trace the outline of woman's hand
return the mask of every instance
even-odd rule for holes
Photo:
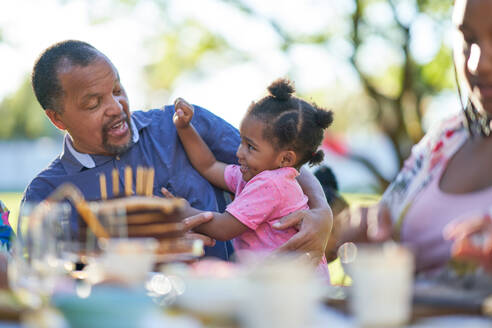
[[[487,270],[487,271],[492,272],[492,220],[488,214],[482,215],[479,214],[468,218],[454,221],[447,225],[444,231],[444,235],[445,239],[452,240],[454,241],[451,252],[453,258],[466,259],[477,262]]]
[[[331,232],[333,220],[331,209],[329,207],[307,210],[302,210],[289,214],[281,219],[273,225],[273,228],[281,230],[294,227],[300,230],[283,245],[276,251],[285,252],[295,252],[304,253],[309,260],[315,265],[319,264],[324,253]]]
[[[337,255],[338,248],[343,244],[347,242],[362,242],[366,243],[371,242],[383,242],[391,239],[393,229],[389,211],[387,207],[380,203],[367,207],[361,207],[347,208],[334,218],[334,224],[331,236],[326,249],[326,256],[328,261],[335,259]]]
[[[188,127],[193,116],[194,112],[194,107],[183,99],[181,98],[177,98],[174,103],[175,112],[173,116],[173,122],[177,129],[185,128]]]

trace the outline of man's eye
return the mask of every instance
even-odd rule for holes
[[[88,110],[92,110],[96,109],[99,105],[100,101],[99,103],[99,100],[95,101],[94,101],[90,103],[87,107]]]

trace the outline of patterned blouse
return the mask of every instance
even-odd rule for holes
[[[434,178],[439,177],[440,166],[453,156],[457,150],[468,139],[468,132],[463,123],[463,119],[462,115],[457,115],[448,119],[431,129],[418,144],[413,147],[410,157],[406,160],[403,167],[395,179],[386,190],[382,197],[382,201],[390,210],[395,229],[394,237],[396,241],[400,239],[400,229],[406,214],[413,201],[420,191],[428,185]]]
[[[464,116],[460,114],[451,117],[443,121],[429,130],[421,141],[413,147],[410,157],[406,160],[403,167],[395,179],[383,194],[381,202],[389,208],[394,226],[393,238],[400,242],[402,224],[406,218],[408,211],[416,198],[435,178],[439,179],[443,170],[443,166],[447,165],[448,161],[469,138],[469,133],[464,124]],[[461,261],[449,260],[445,266],[433,272],[439,277],[459,276],[470,273],[482,275],[481,270],[475,266]],[[484,211],[483,216],[489,215]],[[430,273],[423,273],[424,276]],[[484,204],[487,209],[488,204]],[[492,207],[492,200],[490,206]]]

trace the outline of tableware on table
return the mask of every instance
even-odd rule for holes
[[[242,327],[253,328],[281,327],[286,328],[310,327],[318,304],[322,295],[321,289],[322,281],[315,276],[314,268],[310,264],[290,256],[286,255],[267,258],[263,261],[248,265],[247,282],[245,289],[245,295],[239,309],[239,315]]]
[[[71,328],[94,327],[116,328],[129,327],[142,327],[142,322],[146,316],[156,310],[156,307],[143,290],[110,285],[98,285],[93,287],[91,294],[85,298],[81,298],[73,294],[58,294],[53,297],[53,304],[61,311],[68,322]]]
[[[414,268],[414,261],[412,253],[404,247],[394,243],[387,243],[383,244],[358,244],[354,260],[346,265],[353,282],[350,292],[349,303],[350,309],[355,318],[356,323],[362,327],[393,327],[403,325],[410,320],[412,307],[411,305]]]
[[[17,227],[17,234],[12,246],[12,253],[9,259],[8,272],[8,278],[10,287],[23,304],[31,308],[38,308],[45,304],[58,284],[62,282],[66,273],[57,241],[61,232],[60,222],[70,213],[65,204],[44,202],[36,205],[26,203],[21,209]]]
[[[175,305],[181,308],[192,312],[211,317],[233,317],[241,305],[244,299],[247,287],[246,279],[238,264],[215,259],[206,259],[187,266],[172,264],[163,267],[162,271],[165,277],[170,280],[170,288],[168,300],[175,298]]]
[[[110,239],[104,239],[99,242],[102,249],[102,254],[97,263],[102,270],[105,279],[115,279],[123,282],[129,285],[143,285],[148,277],[148,273],[152,271],[155,263],[155,253],[159,243],[153,238],[112,238]]]

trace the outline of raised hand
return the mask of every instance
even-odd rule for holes
[[[182,98],[177,98],[174,103],[175,112],[173,116],[173,122],[177,129],[180,129],[188,127],[193,116],[194,112],[194,107]]]

